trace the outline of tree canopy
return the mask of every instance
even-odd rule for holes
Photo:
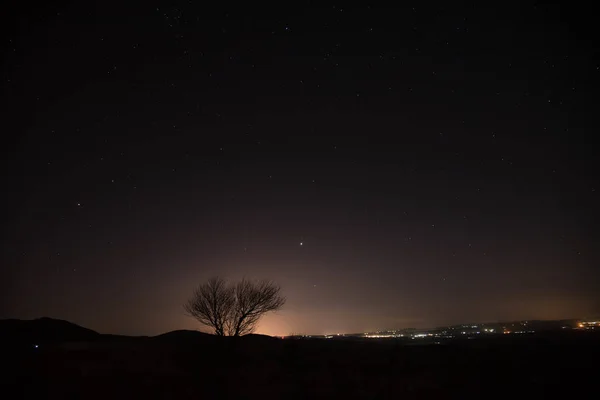
[[[191,298],[184,304],[184,308],[189,315],[195,318],[204,325],[213,328],[216,335],[223,336],[240,336],[253,332],[262,316],[267,312],[279,310],[287,300],[280,294],[281,288],[270,280],[252,281],[245,278],[235,284],[230,284],[220,277],[214,277],[196,288]]]

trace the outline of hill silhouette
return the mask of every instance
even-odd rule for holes
[[[12,319],[0,320],[0,339],[4,343],[34,345],[65,342],[90,341],[99,339],[101,335],[99,333],[92,330],[64,320],[44,317],[32,320],[26,320]]]
[[[152,343],[155,343],[163,345],[182,346],[196,346],[213,343],[224,338],[218,337],[214,335],[194,330],[176,330],[161,334],[156,336],[150,337]]]
[[[151,343],[185,346],[200,345],[234,338],[225,338],[194,330],[176,330],[153,336],[133,336],[109,334],[102,334],[92,330],[64,320],[43,317],[38,319],[28,320],[10,319],[0,320],[0,339],[5,345],[14,346],[28,346],[56,344],[78,342],[100,342],[105,343],[109,342],[120,343],[124,342]],[[243,342],[256,344],[265,343],[276,339],[267,335],[251,334],[235,339],[242,339]]]
[[[206,333],[198,331],[192,330],[176,330],[168,332],[152,337],[152,339],[159,340],[165,340],[163,341],[172,340],[181,340],[185,341],[192,340],[200,340],[205,339],[208,337],[213,337],[213,335]]]

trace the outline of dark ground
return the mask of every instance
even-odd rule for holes
[[[2,363],[4,391],[12,394],[5,398],[84,398],[88,399],[211,398],[261,399],[330,398],[365,398],[374,399],[397,398],[573,398],[583,395],[595,397],[600,358],[600,334],[591,332],[558,332],[520,336],[509,335],[471,340],[456,340],[448,343],[411,346],[395,340],[278,339],[256,335],[235,339],[214,337],[193,332],[183,331],[152,338],[106,337],[102,340],[67,345],[12,346],[4,341]]]

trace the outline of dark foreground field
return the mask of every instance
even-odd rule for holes
[[[575,332],[456,341],[447,344],[407,346],[393,340],[375,341],[277,339],[261,336],[244,337],[237,340],[217,338],[191,332],[176,332],[163,337],[147,338],[110,337],[91,342],[66,345],[14,346],[3,342],[2,371],[3,399],[23,398],[148,399],[160,398],[235,399],[386,398],[574,398],[584,395],[597,399],[600,355],[600,335],[586,332]]]

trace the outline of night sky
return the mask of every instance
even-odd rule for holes
[[[200,327],[181,307],[197,284],[212,276],[266,278],[279,282],[288,301],[283,310],[262,320],[257,332],[275,335],[333,333],[513,319],[576,318],[600,314],[598,198],[596,147],[600,55],[592,10],[530,3],[462,6],[419,2],[399,8],[365,6],[344,8],[320,2],[224,9],[198,2],[82,2],[33,5],[17,2],[3,11],[1,88],[3,188],[2,256],[0,318],[34,318],[44,316],[66,319],[104,333],[151,335],[177,329],[195,329]]]

